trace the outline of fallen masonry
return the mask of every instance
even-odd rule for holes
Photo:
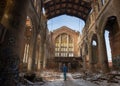
[[[69,73],[67,74],[67,78],[66,85],[65,86],[71,84],[73,84],[75,86],[89,86],[89,84],[91,84],[90,86],[119,86],[120,82],[120,72],[116,71],[112,71],[112,72],[104,74],[102,73],[93,73],[85,72],[77,73],[79,72],[73,73]],[[21,86],[57,86],[55,85],[59,86],[63,86],[63,84],[65,84],[64,80],[63,79],[63,74],[59,72],[50,72],[44,71],[42,75],[41,73],[41,77],[37,78],[39,77],[33,77],[33,75],[30,76],[30,74],[28,79],[28,75],[27,78],[23,76],[24,77],[20,77],[19,84]],[[32,82],[29,78],[31,78],[32,76]]]

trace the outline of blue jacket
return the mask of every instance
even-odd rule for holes
[[[65,66],[62,67],[62,72],[66,73],[67,71],[68,73],[68,68]]]

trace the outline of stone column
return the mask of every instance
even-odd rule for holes
[[[104,73],[109,72],[108,61],[107,54],[106,50],[105,39],[103,34],[100,34],[98,39],[98,43],[99,53],[99,58],[101,66],[101,68]]]
[[[68,72],[72,71],[71,70],[71,63],[68,63]]]
[[[33,38],[34,44],[33,42],[34,45],[33,46],[32,59],[32,68],[31,68],[33,73],[34,71],[35,73],[36,65],[35,67],[36,55],[36,51],[37,39],[37,34],[36,32],[34,39]]]
[[[38,52],[38,60],[37,64],[38,62],[37,67],[38,72],[39,72],[41,68],[41,63],[40,65],[41,59],[40,55],[41,57],[40,51],[40,47],[39,45]]]
[[[21,47],[23,43],[22,43],[24,39],[23,40],[24,36],[24,31],[26,19],[27,13],[28,4],[29,4],[28,0],[7,0],[7,3],[3,17],[1,21],[1,23],[7,30],[4,40],[2,44],[0,44],[0,75],[2,83],[0,83],[1,84],[3,85],[1,86],[17,86],[16,82],[14,81],[18,79],[19,69],[20,58],[23,49]]]
[[[85,71],[86,69],[86,62],[87,50],[86,51],[87,48],[86,47],[87,45],[85,41],[83,47],[83,53],[82,51],[83,55],[82,53],[83,63],[83,67]]]
[[[89,69],[92,73],[93,72],[94,66],[92,56],[92,45],[90,43],[88,46],[88,51],[89,63]]]
[[[83,56],[83,67],[85,71],[86,69],[86,56]]]
[[[42,72],[43,68],[43,64],[44,56],[44,40],[45,39],[41,38],[40,51],[40,63],[41,67],[40,71]]]
[[[59,72],[61,72],[61,63],[59,61]]]
[[[27,72],[30,72],[32,69],[32,54],[31,54],[33,51],[33,49],[31,49],[32,47],[31,45],[29,50],[28,57],[28,61],[27,68]]]
[[[48,52],[47,51],[46,44],[44,44],[44,54],[43,65],[43,69],[47,68],[46,67],[46,63]]]

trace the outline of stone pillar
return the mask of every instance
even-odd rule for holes
[[[86,48],[87,50],[86,45],[87,45],[86,42],[84,42],[82,55],[83,61],[83,67],[85,71],[86,69],[86,57],[87,53],[86,50],[87,52]]]
[[[48,52],[47,51],[46,44],[44,44],[44,54],[43,65],[43,69],[46,69],[46,63]]]
[[[86,69],[86,56],[83,56],[83,67],[85,71]]]
[[[42,37],[40,47],[40,63],[41,67],[40,71],[42,72],[43,68],[43,64],[44,56],[44,42]]]
[[[61,63],[59,61],[59,72],[61,72]]]
[[[31,56],[32,50],[30,46],[28,57],[28,61],[27,68],[27,72],[30,72],[32,69],[32,54]]]
[[[0,44],[0,62],[1,60],[0,64],[3,64],[1,65],[0,66],[0,75],[2,83],[0,83],[1,84],[3,85],[1,86],[17,86],[16,82],[14,81],[18,79],[19,69],[20,58],[23,49],[21,47],[23,43],[22,43],[24,39],[23,40],[24,36],[24,31],[26,19],[27,13],[28,3],[29,5],[28,0],[7,0],[7,3],[3,17],[1,21],[1,23],[7,30],[4,40],[2,44]]]
[[[101,68],[104,73],[109,72],[108,60],[107,55],[106,48],[104,35],[102,34],[100,34],[98,39],[98,43],[99,53],[99,57]]]
[[[68,72],[72,71],[71,70],[71,63],[68,63]]]
[[[36,55],[36,51],[37,39],[37,33],[36,33],[33,41],[34,41],[33,45],[34,43],[33,47],[32,58],[32,68],[31,68],[33,73],[34,71],[35,73],[36,65],[35,67]]]
[[[40,55],[41,57],[40,51],[40,47],[39,45],[38,52],[38,60],[37,64],[38,62],[37,67],[38,72],[39,72],[41,68],[41,63],[40,65],[41,59]]]
[[[92,56],[92,45],[90,43],[88,46],[88,51],[89,63],[89,69],[92,73],[93,72],[94,66]]]

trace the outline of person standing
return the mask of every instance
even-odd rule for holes
[[[66,81],[66,74],[68,71],[68,69],[66,65],[64,63],[62,69],[62,70],[64,78],[64,81]]]

